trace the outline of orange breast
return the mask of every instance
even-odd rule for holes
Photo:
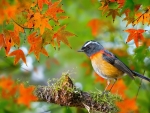
[[[102,58],[102,52],[100,52],[102,51],[98,52],[90,57],[92,64],[93,67],[97,74],[98,74],[104,78],[118,78],[122,76],[123,74],[123,72],[115,67],[111,64],[106,61]],[[104,77],[105,76],[107,77]]]

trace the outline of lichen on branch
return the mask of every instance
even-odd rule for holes
[[[53,85],[52,83],[47,86],[38,86],[36,90],[35,89],[35,93],[39,99],[39,101],[44,101],[50,103],[54,103],[62,106],[75,107],[86,108],[90,113],[90,110],[95,111],[99,111],[103,113],[109,113],[107,112],[115,113],[119,111],[116,105],[115,104],[116,102],[121,100],[121,97],[115,94],[115,95],[108,92],[109,93],[103,93],[99,91],[94,93],[85,92],[78,89],[74,86],[73,82],[70,78],[68,73],[64,74],[63,74],[61,78],[53,81]]]

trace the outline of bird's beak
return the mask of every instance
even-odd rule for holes
[[[81,50],[81,49],[76,52],[84,52],[84,50]]]

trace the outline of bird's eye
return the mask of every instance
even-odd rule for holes
[[[88,45],[88,46],[85,47],[88,49],[92,48]]]

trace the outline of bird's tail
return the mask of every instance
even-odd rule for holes
[[[131,72],[133,72],[135,76],[139,77],[150,82],[150,78],[149,78],[138,73],[134,71]]]

